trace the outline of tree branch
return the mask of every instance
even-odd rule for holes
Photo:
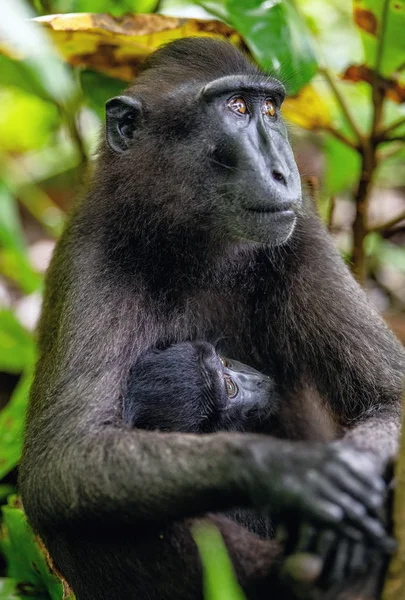
[[[340,141],[344,144],[357,152],[361,151],[360,150],[359,146],[338,130],[336,129],[332,126],[327,126],[319,128],[318,127],[318,131],[323,131],[330,134]]]
[[[383,141],[385,142],[405,142],[405,134],[403,135],[393,136],[388,138]]]
[[[384,47],[389,0],[384,0],[381,16],[381,31],[378,42],[372,86],[372,96],[374,108],[373,117],[371,128],[370,138],[373,139],[380,125],[383,107],[383,102],[385,95],[385,90],[381,83],[380,73]]]
[[[339,106],[347,122],[351,128],[357,139],[360,144],[362,141],[362,135],[355,121],[350,112],[345,100],[339,90],[333,78],[329,72],[326,68],[321,68],[319,72],[323,75],[332,91]]]
[[[405,210],[404,212],[398,215],[389,221],[386,222],[368,229],[368,232],[383,232],[389,230],[396,225],[404,220],[405,220]]]
[[[371,187],[377,164],[377,148],[379,140],[376,134],[380,126],[382,118],[385,96],[385,90],[380,75],[384,44],[389,0],[384,0],[381,17],[381,32],[378,42],[372,87],[372,93],[373,109],[372,122],[369,135],[361,139],[362,172],[355,197],[356,211],[353,227],[353,246],[351,258],[353,271],[359,283],[363,285],[366,274],[366,259],[364,247],[364,239],[368,232],[367,220],[368,212],[368,204]]]
[[[405,125],[405,117],[400,118],[389,125],[384,129],[383,129],[378,132],[378,136],[381,141],[390,141],[391,137],[387,140],[388,135],[396,129],[404,125]]]

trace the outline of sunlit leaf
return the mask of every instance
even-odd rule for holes
[[[86,102],[97,113],[102,121],[105,117],[105,104],[108,99],[120,94],[125,86],[122,81],[116,79],[95,71],[83,70],[80,75],[80,79]]]
[[[145,13],[153,12],[158,4],[158,0],[53,0],[52,5],[53,12],[58,13],[87,12],[105,12],[114,15],[120,15],[128,12]]]
[[[0,444],[0,479],[16,467],[20,459],[23,439],[23,430],[29,391],[32,379],[32,368],[30,368],[21,378],[10,400],[4,409],[0,413],[0,429],[1,433]]]
[[[0,112],[0,148],[7,151],[19,153],[35,148],[40,148],[50,141],[50,137],[55,131],[61,120],[54,104],[44,101],[32,94],[28,94],[20,89],[6,87],[2,85],[0,92],[0,102],[2,108]]]
[[[67,15],[53,15],[37,19],[50,33],[52,38],[63,55],[70,64],[101,72],[124,81],[131,81],[136,75],[140,66],[147,56],[161,45],[170,41],[190,36],[224,36],[236,43],[240,42],[240,37],[229,27],[222,22],[191,19],[182,19],[153,14],[126,15],[120,18],[105,14],[78,13]]]
[[[20,161],[16,160],[10,155],[0,156],[0,174],[4,181],[8,193],[12,193],[13,197],[18,197],[19,200],[27,209],[43,226],[51,235],[58,236],[61,232],[64,219],[64,213],[41,188],[34,183],[32,175],[22,165]],[[62,150],[60,158],[65,160],[66,168],[73,165],[68,163],[70,159]]]
[[[71,100],[75,93],[75,85],[65,64],[60,60],[43,31],[36,24],[29,20],[33,15],[26,4],[21,0],[0,0],[0,47],[13,58],[22,58],[31,71],[31,77],[35,79],[38,86],[43,90],[45,95],[61,104]]]
[[[192,534],[199,551],[203,567],[203,574],[204,596],[204,600],[245,600],[245,596],[237,581],[233,568],[232,563],[228,555],[226,547],[221,535],[217,528],[207,522],[199,525],[193,528]]]
[[[216,13],[212,11],[206,11],[202,4],[204,4],[202,0],[197,4],[191,0],[160,0],[157,12],[160,14],[184,18],[211,19]],[[212,2],[216,4],[215,0]]]
[[[21,600],[21,596],[17,595],[16,588],[17,583],[13,580],[9,578],[0,578],[0,600]]]
[[[9,495],[10,496],[11,494],[15,494],[16,489],[13,485],[7,484],[0,484],[0,504],[3,504]]]
[[[405,144],[398,142],[391,142],[386,145],[387,151],[392,148],[393,152],[395,150],[392,155],[379,162],[375,179],[377,185],[381,187],[390,188],[397,187],[399,188],[405,186]],[[382,147],[382,154],[386,149]],[[405,139],[405,132],[403,132],[404,137]]]
[[[342,76],[343,80],[354,82],[354,83],[362,81],[366,82],[371,85],[373,84],[374,76],[375,71],[365,65],[350,65],[345,71]],[[401,103],[405,102],[405,84],[402,83],[395,78],[382,78],[381,82],[380,82],[385,92],[386,97],[397,103]]]
[[[333,71],[340,72],[347,66],[348,62],[362,62],[364,55],[359,32],[353,22],[351,1],[338,2],[331,0],[300,0],[297,4],[299,10],[305,17],[309,28],[325,64]]]
[[[404,42],[405,20],[405,0],[354,0],[353,4],[354,20],[360,30],[366,58],[366,66],[374,69],[377,59],[377,51],[379,44],[383,43],[380,68],[380,74],[389,79],[399,68],[404,66]],[[387,8],[385,26],[383,17],[385,5]]]
[[[384,265],[385,264],[389,265],[397,269],[403,273],[405,273],[405,255],[404,248],[391,243],[387,240],[382,240],[379,246],[378,257],[379,262]]]
[[[262,67],[277,74],[285,83],[290,94],[295,94],[312,79],[316,71],[317,66],[310,36],[305,23],[290,0],[227,0],[226,4],[227,16],[227,21],[240,32],[253,55]]]
[[[26,294],[30,294],[41,289],[42,277],[33,269],[28,260],[25,253],[19,251],[14,248],[1,248],[0,244],[0,272],[7,278],[16,283],[21,290]]]
[[[0,371],[19,374],[28,366],[32,365],[34,358],[34,346],[32,337],[30,333],[26,331],[15,317],[11,311],[7,310],[0,310]]]
[[[34,270],[29,261],[18,214],[16,202],[4,184],[0,180],[0,272],[10,279],[16,282],[25,293],[31,293],[39,289],[42,280],[39,274]]]
[[[8,248],[12,247],[21,250],[23,250],[25,246],[23,233],[21,227],[16,203],[8,190],[2,181],[0,181],[0,245],[4,246]]]
[[[24,513],[19,503],[15,497],[10,497],[7,506],[2,506],[3,525],[0,546],[6,558],[7,564],[7,573],[26,593],[22,595],[45,600],[49,599],[56,600],[62,600],[63,594],[63,587],[59,578],[50,570],[43,550],[28,524]]]
[[[49,100],[49,95],[42,85],[40,80],[30,66],[23,61],[13,59],[3,54],[0,54],[0,65],[1,81],[2,85],[10,87],[16,87],[21,89],[28,93],[33,94],[44,100]],[[7,49],[0,43],[0,52],[7,52]]]
[[[325,184],[325,193],[329,196],[334,195],[345,190],[353,188],[357,182],[360,174],[361,163],[359,154],[341,142],[331,136],[325,136],[324,147],[326,161]]]
[[[301,89],[298,95],[289,97],[284,101],[282,112],[284,117],[291,122],[296,124],[305,129],[312,129],[325,128],[331,125],[330,111],[326,103],[313,86],[309,85]]]

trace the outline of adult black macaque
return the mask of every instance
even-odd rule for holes
[[[155,52],[127,94],[107,102],[106,143],[102,143],[96,172],[88,193],[75,208],[56,251],[48,275],[39,342],[40,355],[32,391],[20,477],[21,494],[29,520],[45,542],[54,561],[81,600],[130,599],[191,600],[202,598],[200,561],[189,530],[194,518],[213,519],[221,530],[241,584],[249,599],[277,598],[278,546],[217,513],[239,508],[283,511],[287,520],[293,515],[323,528],[363,535],[367,544],[384,549],[390,542],[375,512],[383,502],[385,490],[380,474],[397,449],[404,356],[401,348],[349,274],[310,204],[303,198],[297,170],[280,113],[285,88],[276,80],[260,72],[229,44],[207,39],[184,39]],[[188,341],[218,342],[217,351],[274,377],[281,399],[278,428],[263,422],[256,433],[221,432],[210,434],[170,433],[132,429],[123,422],[122,401],[130,371],[142,355]]]
[[[155,350],[148,353],[140,358],[131,370],[127,389],[123,401],[123,421],[131,426],[142,429],[191,433],[212,433],[218,431],[256,431],[262,421],[269,422],[270,417],[278,412],[279,400],[273,379],[242,363],[223,357],[219,357],[212,345],[205,342],[185,342],[171,347],[163,351]]]

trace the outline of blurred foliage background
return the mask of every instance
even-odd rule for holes
[[[97,150],[106,99],[120,92],[135,75],[146,56],[161,44],[180,37],[194,35],[216,35],[227,38],[284,81],[290,95],[284,107],[304,183],[352,270],[401,339],[405,341],[405,0],[220,0],[30,0],[0,0],[0,501],[3,505],[0,540],[0,600],[20,598],[28,595],[41,600],[67,598],[69,593],[50,572],[37,543],[24,525],[23,513],[15,497],[16,469],[20,455],[24,415],[35,356],[35,326],[40,310],[44,273],[71,202],[85,184]],[[237,597],[213,590],[206,595],[211,598]]]

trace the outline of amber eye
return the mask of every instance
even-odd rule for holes
[[[219,355],[219,359],[221,363],[221,364],[223,367],[227,367],[228,365],[228,361],[224,358],[220,356]]]
[[[228,103],[228,108],[233,112],[243,115],[247,113],[247,108],[245,100],[241,97],[233,97]]]
[[[276,106],[272,99],[266,99],[263,105],[262,111],[266,116],[273,117],[276,115]]]
[[[225,382],[225,386],[226,392],[229,398],[233,398],[237,395],[238,391],[237,385],[235,383],[230,377],[225,376],[224,380]]]

